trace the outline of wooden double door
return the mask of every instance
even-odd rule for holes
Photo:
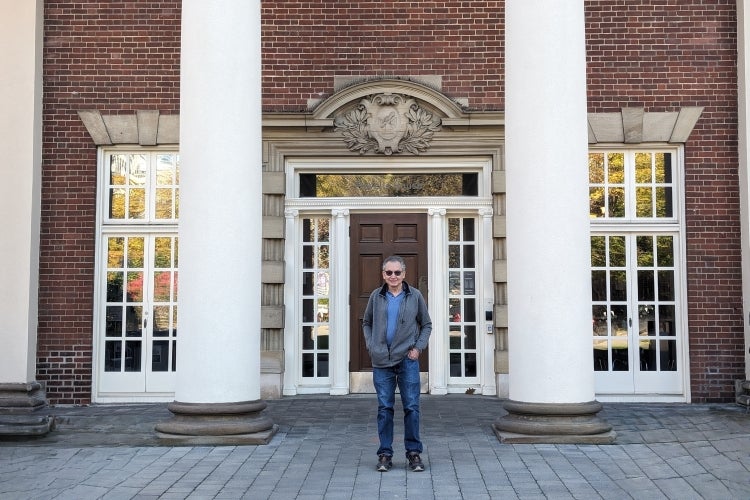
[[[409,213],[405,214],[351,214],[350,219],[350,257],[351,261],[350,322],[350,372],[363,372],[372,371],[371,361],[365,345],[362,322],[368,299],[372,291],[384,284],[381,271],[383,259],[391,255],[397,255],[403,258],[406,264],[406,282],[411,286],[417,287],[427,300],[428,296],[428,258],[427,235],[427,215],[423,213]],[[428,372],[427,351],[420,356],[420,371]]]

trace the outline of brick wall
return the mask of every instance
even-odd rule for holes
[[[468,98],[470,108],[476,110],[496,110],[502,108],[502,47],[504,34],[502,24],[504,1],[371,1],[319,1],[275,0],[263,2],[264,109],[279,111],[306,110],[308,100],[328,96],[332,92],[334,75],[359,77],[385,76],[436,75],[442,76],[443,92],[454,98]]]
[[[733,399],[732,379],[744,377],[737,180],[735,44],[735,0],[590,1],[586,2],[587,15],[589,110],[595,112],[615,111],[626,106],[645,107],[647,111],[673,111],[682,106],[706,106],[686,149],[687,247],[692,393],[695,402]],[[166,114],[179,112],[179,1],[45,1],[43,193],[38,378],[48,383],[48,397],[56,404],[82,404],[90,401],[95,230],[96,150],[75,112],[82,109],[97,109],[107,113],[131,113],[137,109],[156,109]],[[442,77],[443,91],[450,97],[467,99],[471,110],[501,110],[503,105],[503,1],[335,1],[265,0],[263,4],[263,104],[266,111],[305,111],[309,99],[325,98],[333,92],[334,76],[352,77],[434,75]]]
[[[149,2],[139,1],[63,1],[45,0],[44,69],[44,119],[38,349],[38,380],[47,382],[47,395],[53,404],[86,404],[91,400],[94,259],[95,255],[96,179],[97,151],[77,114],[77,110],[96,109],[109,113],[132,112],[137,109],[157,109],[166,114],[177,113],[179,109],[179,27],[180,1]]]
[[[676,111],[682,106],[705,106],[704,112],[685,147],[686,212],[690,359],[692,401],[697,402],[734,400],[733,379],[744,378],[744,348],[741,279],[737,140],[736,9],[734,0],[665,0],[642,2],[620,1],[587,1],[588,78],[589,112],[616,111],[623,107],[645,107],[646,111]]]

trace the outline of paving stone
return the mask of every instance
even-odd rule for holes
[[[500,399],[474,395],[423,396],[422,403],[425,472],[408,472],[404,458],[401,419],[396,419],[394,469],[386,474],[375,471],[377,436],[374,396],[353,395],[344,397],[300,396],[268,401],[267,414],[281,429],[267,446],[161,447],[153,432],[153,424],[171,417],[165,405],[116,405],[49,409],[59,417],[59,428],[43,438],[26,441],[0,441],[0,498],[26,499],[67,498],[250,498],[317,499],[376,498],[423,499],[494,498],[750,498],[750,415],[730,405],[605,404],[600,416],[612,424],[619,437],[613,445],[505,445],[496,440],[491,423],[504,413]]]

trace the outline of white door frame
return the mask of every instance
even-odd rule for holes
[[[284,326],[285,363],[283,395],[310,393],[346,394],[350,393],[348,364],[349,358],[349,308],[348,299],[350,286],[349,221],[351,212],[403,213],[419,212],[428,214],[428,249],[447,248],[447,216],[478,216],[477,241],[477,262],[484,270],[479,277],[477,301],[479,309],[493,303],[491,274],[492,250],[492,218],[490,183],[491,158],[484,157],[457,160],[449,158],[399,158],[397,165],[410,171],[477,172],[480,176],[480,191],[477,197],[456,197],[435,199],[427,197],[403,198],[301,198],[288,196],[286,200],[285,284],[285,317]],[[330,336],[331,358],[330,384],[324,386],[304,385],[298,365],[300,348],[299,333],[301,329],[296,305],[301,289],[299,281],[301,267],[300,242],[300,219],[309,215],[327,215],[331,217],[331,291],[330,324],[331,332],[341,331],[347,334]],[[429,392],[435,394],[448,394],[447,335],[442,339],[435,332],[448,331],[446,261],[445,252],[435,252],[430,256],[428,267],[430,287],[428,305],[433,323],[433,334],[430,339],[429,378]],[[299,193],[298,174],[302,172],[381,171],[385,168],[394,168],[394,158],[382,158],[362,160],[313,158],[309,159],[288,159],[286,166],[287,193]],[[482,394],[495,394],[494,363],[487,362],[494,356],[494,335],[481,334],[487,330],[484,317],[480,317],[477,325],[481,389]]]

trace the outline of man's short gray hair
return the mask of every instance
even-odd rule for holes
[[[401,267],[402,271],[406,270],[406,265],[404,260],[401,256],[393,255],[388,257],[383,261],[382,268],[382,270],[384,270],[387,263],[391,262],[395,262],[399,264]]]

